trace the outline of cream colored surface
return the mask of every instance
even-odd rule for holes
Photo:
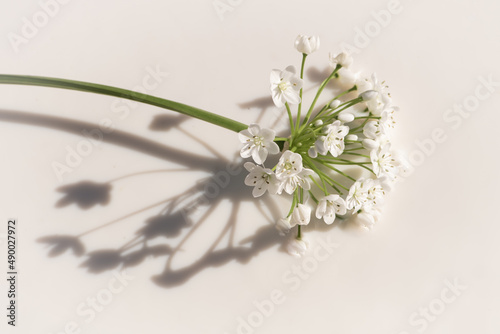
[[[327,68],[328,51],[338,52],[342,42],[360,46],[359,29],[375,29],[355,56],[355,68],[374,71],[390,85],[393,98],[401,108],[396,140],[418,160],[418,142],[428,141],[437,131],[440,142],[405,181],[389,196],[382,221],[370,232],[362,232],[351,226],[326,229],[319,225],[305,230],[312,244],[310,255],[298,260],[279,250],[282,240],[269,225],[289,208],[286,200],[265,198],[260,203],[251,198],[251,189],[243,186],[243,173],[230,177],[230,186],[219,186],[212,177],[222,180],[239,147],[236,134],[196,120],[181,120],[169,112],[143,105],[127,105],[115,98],[44,88],[0,86],[0,220],[19,219],[19,308],[17,328],[8,327],[2,310],[1,333],[306,333],[393,334],[436,333],[499,333],[500,294],[498,192],[498,164],[499,84],[466,118],[447,112],[456,104],[473,103],[472,95],[489,93],[478,77],[500,82],[498,4],[493,1],[401,1],[399,7],[388,1],[329,2],[325,1],[119,1],[89,2],[74,0],[59,6],[59,11],[16,52],[9,41],[9,33],[22,34],[23,16],[30,20],[42,9],[37,1],[1,1],[0,73],[54,76],[131,88],[141,84],[153,69],[169,73],[144,82],[151,94],[194,105],[248,123],[258,120],[270,127],[280,114],[270,103],[268,76],[271,69],[300,64],[300,55],[292,48],[296,34],[318,34],[322,48],[308,59],[306,87],[318,85],[318,74]],[[85,266],[89,252],[118,249],[139,236],[142,241],[147,225],[148,246],[163,251],[174,248],[192,227],[183,226],[179,210],[205,190],[219,193],[209,200],[214,209],[172,259],[166,254],[149,255],[125,271],[134,278],[123,283],[114,276],[121,270],[113,255],[94,263],[94,274]],[[57,188],[88,180],[99,184],[128,174],[174,168],[171,172],[138,175],[113,182],[109,203],[82,209],[75,205],[55,207],[63,195]],[[166,202],[81,237],[87,254],[78,257],[67,251],[54,258],[40,238],[57,235],[74,236],[193,188],[197,188],[165,218],[153,218],[167,211]],[[96,129],[103,119],[109,119],[116,129],[59,180],[51,167],[55,161],[64,163],[69,149],[83,145],[81,131]],[[225,234],[210,256],[203,256],[231,220],[235,223],[233,249],[228,249],[229,234]],[[389,8],[396,9],[388,24],[377,31],[372,12]],[[87,298],[96,298],[107,303],[91,318]],[[150,126],[157,115],[169,115],[162,126],[153,131]],[[204,213],[206,206],[190,214],[195,224]],[[226,11],[219,16],[213,4],[224,3]],[[2,300],[6,300],[6,282],[2,278],[0,288]],[[281,119],[276,127],[283,130],[287,123]],[[4,239],[0,258],[6,259]],[[294,273],[296,266],[307,271]],[[429,317],[418,315],[428,309]],[[165,275],[167,265],[174,271]],[[304,99],[312,100],[311,90]],[[140,250],[142,243],[129,251]]]

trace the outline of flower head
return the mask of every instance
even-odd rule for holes
[[[265,161],[269,153],[271,154],[275,154],[279,153],[279,146],[274,142],[275,134],[273,130],[262,128],[262,130],[258,124],[251,124],[248,129],[239,132],[239,139],[244,145],[240,152],[241,157],[246,158],[251,156],[256,163],[261,164]]]
[[[320,40],[318,36],[314,36],[298,35],[295,41],[295,48],[300,52],[307,55],[312,53],[319,49],[320,44]]]
[[[296,71],[294,66],[288,66],[284,71],[276,70],[272,70],[270,77],[271,89],[272,97],[273,101],[277,107],[282,107],[286,103],[293,104],[297,104],[301,101],[299,92],[303,84],[303,80],[295,76]]]
[[[331,194],[321,199],[318,203],[316,211],[316,217],[319,219],[323,218],[324,222],[329,225],[333,223],[335,219],[337,214],[342,215],[346,214],[346,204],[343,198],[335,194]]]

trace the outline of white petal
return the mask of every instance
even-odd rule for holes
[[[262,164],[266,159],[268,154],[267,149],[263,148],[259,148],[261,149],[254,149],[252,153],[252,157],[254,161],[258,164]]]
[[[278,154],[280,151],[278,144],[274,142],[270,142],[267,146],[267,148],[270,154]]]
[[[275,70],[277,69],[273,70],[272,69],[270,76],[270,80],[271,84],[275,83],[279,83],[281,79],[281,70]]]
[[[260,134],[261,130],[260,126],[257,124],[254,123],[249,125],[248,130],[251,135],[250,137],[256,136]]]

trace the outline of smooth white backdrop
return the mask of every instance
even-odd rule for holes
[[[51,76],[106,84],[131,89],[142,84],[153,71],[164,73],[146,82],[148,93],[203,108],[248,123],[258,120],[270,127],[281,113],[269,104],[269,70],[299,64],[300,56],[292,46],[297,33],[320,35],[322,48],[308,58],[306,87],[316,88],[319,76],[328,65],[328,52],[339,52],[342,44],[356,47],[354,68],[376,73],[388,83],[395,103],[401,106],[396,139],[418,166],[389,196],[381,222],[369,233],[351,227],[309,231],[313,249],[305,259],[295,259],[280,251],[279,239],[267,228],[279,213],[288,209],[286,200],[264,198],[257,208],[242,180],[242,174],[232,178],[231,186],[214,187],[216,208],[172,261],[172,268],[191,267],[180,284],[159,284],[151,278],[163,274],[168,257],[164,255],[150,256],[126,271],[132,278],[118,293],[108,293],[119,266],[95,274],[82,267],[89,255],[75,256],[68,250],[58,257],[48,257],[50,249],[37,240],[46,236],[79,234],[193,188],[204,190],[235,156],[240,145],[234,133],[196,120],[182,120],[172,116],[154,130],[149,127],[157,115],[175,115],[147,105],[130,105],[111,97],[45,88],[0,86],[0,220],[19,219],[19,326],[11,328],[2,314],[2,333],[247,333],[484,333],[499,333],[500,281],[498,232],[498,132],[500,89],[498,3],[491,1],[370,1],[335,2],[317,1],[124,1],[111,0],[103,2],[1,1],[0,73]],[[81,237],[87,252],[118,249],[134,238],[166,207],[158,205]],[[188,170],[139,175],[114,182],[109,202],[83,210],[74,204],[56,207],[63,194],[56,189],[87,180],[101,184],[125,175],[154,170],[188,168]],[[53,169],[54,162],[64,163],[69,151],[83,144],[82,130],[98,129],[100,121],[113,124],[115,131],[59,179]],[[245,256],[224,250],[230,239],[225,235],[211,258],[201,258],[234,214],[234,243]],[[184,227],[176,238],[161,229],[152,231],[147,245],[175,245],[190,229]],[[338,245],[331,254],[319,251],[321,261],[314,257],[315,247],[328,238]],[[246,241],[260,230],[267,233],[252,245]],[[93,297],[106,303],[86,313]],[[96,264],[111,268],[112,256]],[[279,303],[270,307],[265,301],[274,297]],[[459,284],[463,289],[449,290],[448,284]],[[285,129],[286,122],[277,120],[277,129]],[[303,265],[310,273],[293,273]],[[1,294],[6,296],[6,284],[2,279]],[[437,130],[439,141],[429,142]],[[241,327],[241,320],[255,324]],[[269,306],[260,312],[257,304]],[[185,152],[175,155],[170,148]],[[311,101],[311,90],[304,97]]]

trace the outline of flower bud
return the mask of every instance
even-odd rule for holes
[[[337,119],[343,122],[346,123],[352,122],[354,119],[355,118],[353,114],[349,113],[345,112],[347,113],[342,113],[338,115]]]
[[[318,49],[320,45],[320,41],[318,36],[314,36],[298,35],[295,41],[295,48],[300,52],[307,55],[314,52]]]
[[[375,149],[379,147],[379,143],[371,139],[364,139],[362,142],[363,146],[368,149]]]
[[[333,101],[330,104],[330,108],[334,109],[338,107],[341,103],[341,101],[337,99]]]
[[[290,224],[290,218],[292,217],[286,217],[288,218],[283,218],[279,219],[275,226],[276,226],[276,229],[283,235],[287,233],[292,227]]]
[[[298,257],[300,257],[305,254],[308,248],[308,243],[306,240],[293,238],[295,239],[289,241],[286,246],[287,252],[291,255]]]
[[[317,157],[318,153],[315,146],[313,146],[308,150],[308,154],[312,159],[313,157],[313,159]]]
[[[345,139],[351,141],[356,141],[358,140],[358,136],[354,134],[351,134],[347,135]]]
[[[311,216],[311,208],[307,205],[299,203],[297,206],[293,211],[292,213],[291,226],[300,225],[305,225],[309,224]]]
[[[360,94],[360,96],[363,100],[364,101],[368,101],[372,100],[378,96],[378,92],[373,90],[369,90]]]
[[[353,58],[348,54],[343,52],[335,56],[334,55],[330,53],[329,57],[330,59],[330,64],[332,67],[336,67],[338,63],[339,64],[344,68],[348,68],[353,62]]]
[[[322,120],[318,120],[314,122],[314,126],[318,127],[322,125],[323,125],[323,121]]]

